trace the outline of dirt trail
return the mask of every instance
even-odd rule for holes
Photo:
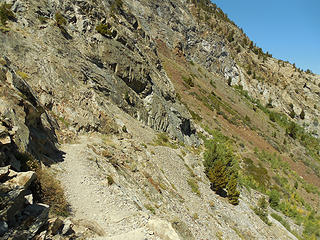
[[[143,223],[143,213],[138,211],[132,203],[133,202],[123,188],[116,184],[109,186],[104,172],[96,162],[96,157],[88,145],[101,144],[101,138],[94,136],[81,136],[76,143],[62,145],[61,149],[65,154],[64,161],[55,166],[59,178],[64,188],[67,199],[71,206],[74,219],[83,219],[90,222],[96,227],[98,232],[104,232],[104,239],[122,239],[121,234],[136,230],[137,236],[141,234],[141,239],[146,232],[139,223]],[[116,238],[114,236],[120,236]]]

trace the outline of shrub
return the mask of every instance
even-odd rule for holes
[[[156,210],[154,208],[151,204],[146,204],[143,206],[153,214],[155,215],[156,214]]]
[[[297,125],[293,122],[291,122],[289,126],[286,129],[286,134],[293,138],[294,139],[298,138],[297,137],[298,129]]]
[[[189,178],[187,181],[192,190],[192,192],[193,192],[199,196],[200,197],[201,195],[198,184],[196,180],[192,178]]]
[[[9,20],[13,20],[15,19],[15,15],[14,14],[11,10],[10,7],[12,6],[9,4],[3,3],[0,7],[0,21],[2,25],[6,25],[8,19]]]
[[[59,28],[63,29],[64,27],[67,23],[67,22],[63,15],[59,12],[58,11],[55,15],[55,19],[56,23]]]
[[[270,112],[269,117],[269,118],[272,122],[276,122],[276,113],[274,112]]]
[[[267,202],[265,197],[261,197],[259,200],[258,205],[261,209],[267,209],[268,205],[268,202]]]
[[[170,142],[168,135],[165,133],[158,133],[157,135],[157,139],[154,140],[154,144],[157,145],[164,146],[176,149],[178,146],[175,144]]]
[[[228,41],[230,42],[234,41],[234,30],[232,30],[229,34],[227,38]]]
[[[280,202],[280,195],[278,191],[274,189],[272,189],[269,194],[269,202],[271,207],[274,208],[278,207],[278,206]]]
[[[293,109],[291,109],[289,115],[292,119],[295,118],[296,115]]]
[[[114,184],[114,180],[112,176],[110,175],[107,176],[107,181],[109,186],[113,184]]]
[[[191,87],[194,87],[194,83],[191,77],[190,76],[188,77],[182,76],[183,81],[188,85]]]
[[[268,217],[268,213],[264,210],[258,207],[256,207],[253,209],[256,215],[259,216],[260,219],[268,225],[270,226],[273,224],[269,221]]]
[[[113,35],[113,31],[111,29],[111,25],[109,23],[105,24],[100,23],[100,24],[96,26],[96,28],[97,32],[104,36],[109,37]]]
[[[36,172],[37,179],[31,186],[34,192],[34,197],[40,201],[50,206],[50,211],[55,214],[62,216],[69,216],[69,205],[65,197],[63,189],[60,182],[56,179],[52,173],[44,167],[43,169],[38,161],[32,157],[29,153],[17,153],[15,156],[21,164],[21,169],[24,171],[32,171]]]
[[[300,114],[300,117],[303,121],[305,118],[305,113],[303,109]]]
[[[48,170],[39,168],[36,172],[40,186],[41,190],[40,194],[41,198],[44,203],[49,205],[51,208],[50,210],[54,213],[61,216],[68,216],[69,214],[69,205],[65,197],[63,189],[61,186],[61,184]]]

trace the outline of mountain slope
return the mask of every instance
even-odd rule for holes
[[[89,227],[83,231],[79,219],[74,220],[75,236],[82,238],[101,235],[108,239],[120,239],[133,232],[149,239],[166,239],[153,221],[164,221],[173,236],[177,235],[182,239],[287,239],[319,237],[319,217],[316,213],[319,207],[320,167],[319,121],[320,89],[320,76],[297,69],[289,63],[272,58],[271,54],[262,52],[218,7],[208,1],[169,0],[160,2],[141,0],[38,1],[12,0],[9,5],[1,5],[0,16],[7,16],[0,29],[1,69],[0,166],[10,165],[14,171],[36,170],[18,156],[22,153],[29,154],[46,169],[60,178],[75,217],[99,222],[96,232]],[[241,191],[239,206],[234,206],[210,189],[210,182],[206,176],[203,161],[208,142],[231,145],[239,168],[238,187]],[[108,206],[127,206],[130,210],[123,223],[115,209],[102,212],[94,208],[102,203],[101,194],[107,198]],[[81,189],[77,178],[67,178],[67,172],[76,176],[77,172],[71,169],[79,161],[79,179],[87,175],[86,171],[94,172],[83,181],[86,188]],[[17,223],[11,222],[2,215],[0,221],[10,224],[5,236],[14,236]],[[86,193],[99,202],[86,206],[83,197]],[[270,201],[270,206],[261,207],[263,197]],[[36,202],[47,202],[45,197],[38,196]],[[86,140],[91,133],[95,143]],[[100,214],[97,221],[91,212]]]

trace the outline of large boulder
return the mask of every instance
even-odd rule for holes
[[[148,222],[147,226],[150,230],[154,232],[155,235],[159,237],[163,240],[181,240],[178,235],[175,231],[170,223],[164,220],[158,219],[153,219]]]

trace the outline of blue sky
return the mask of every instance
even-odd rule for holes
[[[309,69],[315,73],[320,74],[320,0],[270,0],[266,1],[248,0],[211,0],[219,7],[240,27],[242,28],[249,38],[265,51],[267,51],[277,58],[288,61],[305,70]]]

